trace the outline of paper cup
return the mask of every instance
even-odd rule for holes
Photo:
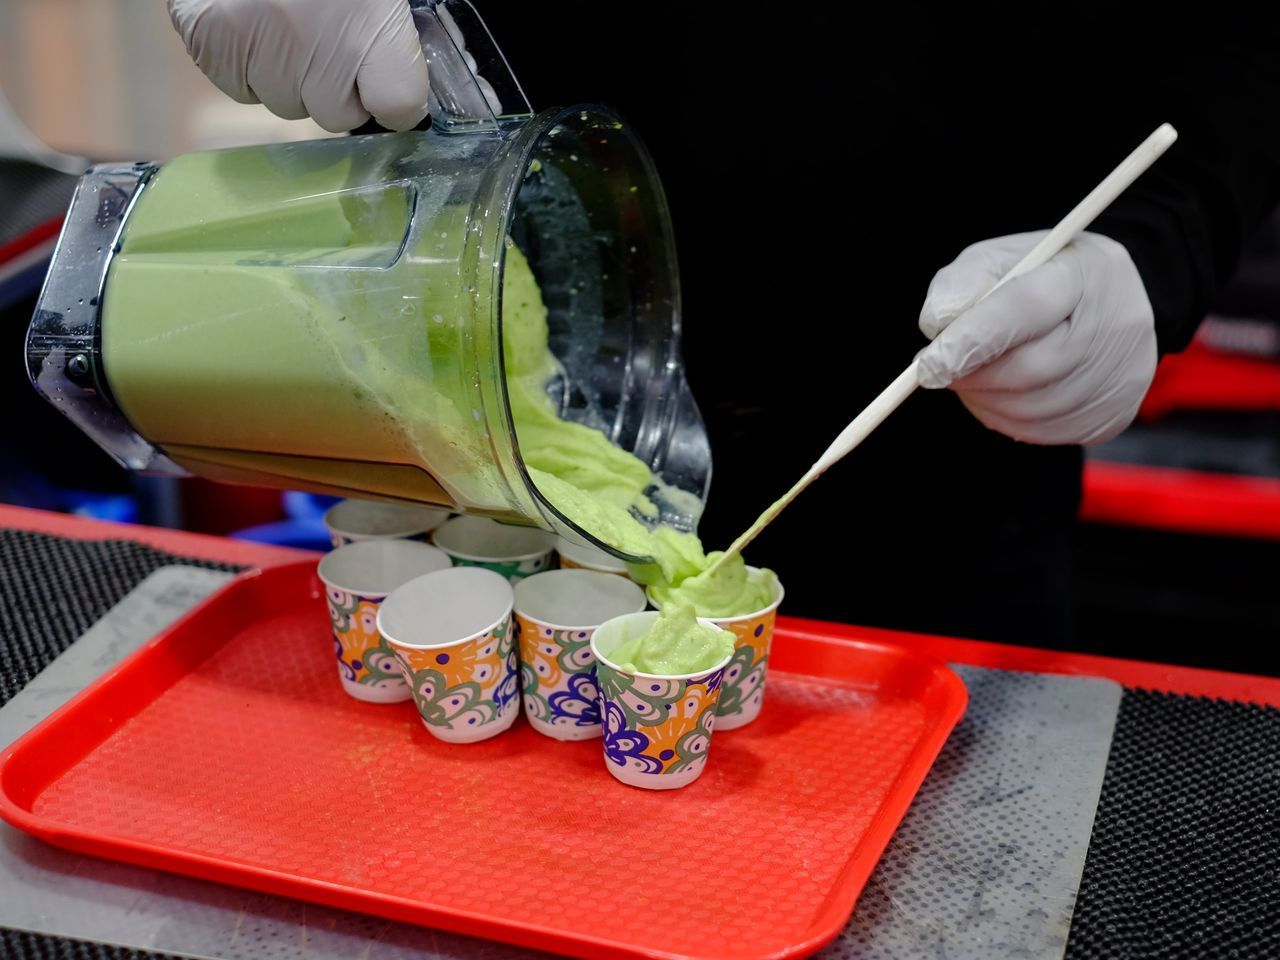
[[[629,570],[623,561],[595,547],[575,542],[564,537],[558,537],[556,546],[561,569],[582,569],[621,576],[629,578]]]
[[[775,625],[777,610],[785,594],[781,582],[775,582],[774,597],[769,605],[752,613],[728,618],[707,618],[715,625],[735,634],[735,653],[725,671],[719,703],[717,726],[721,731],[739,728],[755,720],[763,706],[768,657]],[[747,566],[747,574],[754,581],[763,575],[760,568]],[[655,607],[660,606],[649,591],[646,596]]]
[[[548,569],[555,543],[555,536],[545,531],[532,528],[507,525],[482,517],[460,516],[446,522],[435,532],[434,543],[452,558],[454,565],[482,567],[500,574],[513,583],[531,575]]]
[[[535,730],[557,740],[580,740],[601,736],[599,698],[595,678],[595,662],[590,649],[591,635],[600,624],[615,617],[644,610],[646,602],[642,589],[628,580],[598,572],[574,569],[539,573],[515,584],[515,620],[520,652],[521,691],[526,717]]]
[[[472,743],[495,736],[512,726],[518,714],[518,660],[511,618],[513,599],[511,584],[490,570],[456,567],[410,580],[387,597],[378,613],[377,626],[402,665],[424,725],[439,740],[456,743]]]
[[[450,512],[440,508],[349,499],[340,501],[326,511],[323,520],[334,547],[370,539],[407,539],[428,541],[431,533],[449,518]]]
[[[418,576],[450,568],[450,560],[442,551],[418,542],[380,539],[348,544],[327,554],[319,563],[317,572],[325,585],[340,680],[345,691],[356,699],[378,703],[402,702],[412,697],[395,654],[383,642],[376,625],[378,610],[383,599],[396,588]]]
[[[627,672],[609,659],[609,654],[625,641],[650,628],[659,613],[651,611],[620,616],[601,625],[592,635],[591,650],[596,659],[597,682],[600,690],[605,767],[621,782],[648,789],[675,789],[695,781],[705,769],[724,672],[731,655],[709,670],[694,674],[666,676]]]

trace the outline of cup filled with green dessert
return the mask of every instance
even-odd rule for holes
[[[681,788],[695,781],[706,769],[724,673],[734,653],[734,635],[695,615],[690,605],[677,605],[660,612],[651,611],[625,615],[606,622],[592,635],[591,650],[595,658],[603,727],[603,753],[606,769],[618,780],[629,785],[657,790]]]

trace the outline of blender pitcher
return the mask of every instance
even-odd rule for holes
[[[710,451],[681,363],[678,277],[670,223],[663,190],[644,147],[625,123],[602,105],[582,105],[534,114],[496,45],[467,0],[415,0],[414,11],[431,75],[431,129],[188,154],[165,163],[104,164],[89,169],[76,191],[27,337],[27,365],[35,388],[129,470],[197,474],[217,480],[428,504],[545,528],[611,550],[553,507],[529,477],[512,412],[512,389],[531,382],[547,394],[560,418],[595,428],[653,469],[652,497],[664,522],[692,530],[710,482]],[[547,310],[546,333],[504,323],[504,274],[517,256],[536,276]]]

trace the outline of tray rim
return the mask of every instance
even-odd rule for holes
[[[318,599],[324,589],[315,575],[315,559],[242,572],[118,662],[0,752],[0,820],[53,845],[89,855],[389,919],[590,960],[598,958],[645,958],[649,960],[717,960],[713,954],[670,952],[528,922],[516,922],[486,914],[292,874],[263,865],[180,850],[139,840],[105,836],[40,815],[12,795],[15,765],[66,722],[74,722],[81,710],[129,676],[134,667],[163,651],[168,644],[217,609],[259,586],[259,581],[302,579]],[[857,627],[833,624],[839,633],[816,633],[816,621],[778,617],[777,632],[803,635],[806,640],[890,654],[932,675],[941,708],[930,718],[880,805],[816,911],[807,938],[777,950],[735,955],[737,960],[782,960],[811,954],[834,939],[846,923],[870,875],[944,745],[968,706],[967,687],[946,663],[903,644],[851,636]],[[110,718],[103,736],[86,744],[75,757],[30,790],[31,803],[137,713]],[[781,670],[781,674],[821,679],[823,674]],[[236,635],[231,633],[198,659],[198,663]],[[162,696],[169,685],[165,683],[146,704]]]

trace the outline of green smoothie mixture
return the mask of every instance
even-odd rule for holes
[[[663,525],[650,529],[635,516],[652,517],[653,506],[643,493],[654,480],[648,467],[633,455],[614,446],[598,431],[561,420],[542,387],[556,366],[547,346],[546,309],[526,258],[509,243],[505,270],[503,318],[509,393],[521,451],[539,490],[560,512],[601,541],[626,554],[653,557],[654,564],[632,568],[632,575],[650,587],[650,596],[659,607],[688,604],[704,617],[734,617],[762,610],[775,600],[778,580],[770,570],[748,571],[741,557],[735,555],[713,574],[707,570],[719,553],[705,554],[698,536]]]
[[[380,152],[394,157],[405,150],[400,137],[370,138],[359,155],[341,141],[193,153],[167,162],[141,192],[108,275],[103,304],[103,353],[117,401],[133,425],[174,459],[214,479],[260,481],[262,474],[292,478],[313,488],[356,489],[402,499],[501,513],[510,501],[494,469],[471,358],[490,349],[472,336],[466,292],[458,290],[460,240],[465,232],[467,209],[448,205],[447,196],[413,195],[403,183],[365,183]],[[434,228],[401,256],[412,213]]]
[[[670,605],[687,603],[695,607],[700,616],[712,618],[729,618],[760,611],[772,604],[778,595],[778,579],[771,570],[763,569],[749,571],[740,555],[735,555],[713,573],[707,570],[685,578],[677,583],[661,583],[652,585],[649,594],[654,603],[664,610]],[[713,563],[720,555],[719,551],[706,555],[707,565]]]
[[[405,145],[392,135],[372,139],[357,157],[343,142],[308,144],[306,153],[290,154],[291,146],[195,153],[168,162],[142,192],[110,270],[103,305],[103,350],[115,397],[133,425],[178,462],[215,479],[261,483],[262,475],[289,477],[314,488],[355,489],[503,517],[519,513],[496,466],[484,411],[495,400],[476,377],[493,351],[487,332],[467,320],[477,308],[457,281],[468,208],[449,205],[447,193],[411,195],[403,185],[377,181],[377,152],[398,157]],[[750,614],[773,600],[774,579],[767,571],[749,577],[739,557],[709,577],[707,557],[697,536],[652,523],[658,512],[646,493],[657,482],[647,465],[590,427],[562,420],[544,387],[561,369],[548,347],[547,308],[524,253],[507,240],[503,286],[503,350],[509,399],[522,457],[538,489],[560,512],[615,550],[655,561],[633,571],[661,605],[689,602],[703,617]],[[415,219],[431,225],[403,256],[411,212]]]
[[[692,674],[709,670],[733,654],[735,642],[733,633],[698,622],[693,605],[684,603],[664,606],[648,630],[623,642],[608,655],[610,660],[624,671],[669,676]]]

